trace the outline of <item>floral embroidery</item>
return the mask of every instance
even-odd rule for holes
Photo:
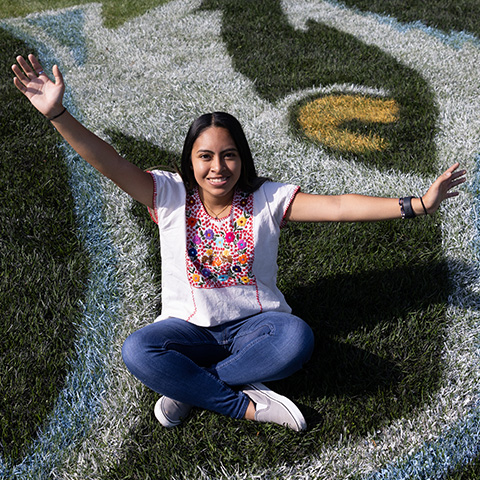
[[[215,288],[236,285],[255,285],[256,281],[252,271],[254,251],[253,230],[253,194],[249,195],[236,191],[233,198],[230,215],[221,219],[215,219],[207,214],[199,198],[198,190],[187,193],[186,210],[187,242],[187,267],[190,283],[196,288]]]
[[[236,223],[238,227],[242,227],[245,226],[246,222],[246,218],[242,216],[243,217],[238,218],[236,221]]]
[[[237,247],[241,250],[242,250],[246,248],[246,244],[245,240],[241,239],[237,242]]]

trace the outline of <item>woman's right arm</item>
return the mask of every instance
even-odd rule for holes
[[[62,136],[74,149],[77,153],[101,173],[109,178],[132,197],[149,207],[153,208],[153,197],[154,187],[151,175],[129,162],[118,154],[114,148],[87,129],[64,109],[62,102],[65,89],[62,75],[57,65],[53,67],[55,82],[51,81],[43,71],[42,67],[34,55],[28,55],[31,65],[21,56],[17,57],[18,64],[13,65],[12,69],[15,75],[14,84],[29,100],[38,111],[47,117]]]

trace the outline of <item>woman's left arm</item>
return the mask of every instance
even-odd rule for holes
[[[318,195],[299,192],[295,197],[287,211],[286,220],[297,222],[337,222],[376,221],[393,219],[402,217],[402,209],[397,198],[384,198],[353,194],[337,195]],[[458,171],[459,163],[455,163],[436,179],[422,198],[412,198],[411,207],[415,215],[433,214],[438,208],[443,200],[456,196],[460,193],[452,189],[465,182],[465,170]],[[408,205],[404,205],[403,210],[408,212]]]

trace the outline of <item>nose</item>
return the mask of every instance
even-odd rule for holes
[[[224,169],[225,165],[224,161],[220,155],[215,155],[212,160],[210,167],[211,171],[214,172],[220,172]]]

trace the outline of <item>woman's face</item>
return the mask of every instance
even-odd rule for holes
[[[224,205],[230,201],[233,195],[234,188],[240,178],[241,172],[241,160],[236,146],[228,130],[224,128],[212,126],[203,131],[194,142],[191,155],[191,159],[194,176],[197,183],[202,200],[211,206],[220,205]]]

